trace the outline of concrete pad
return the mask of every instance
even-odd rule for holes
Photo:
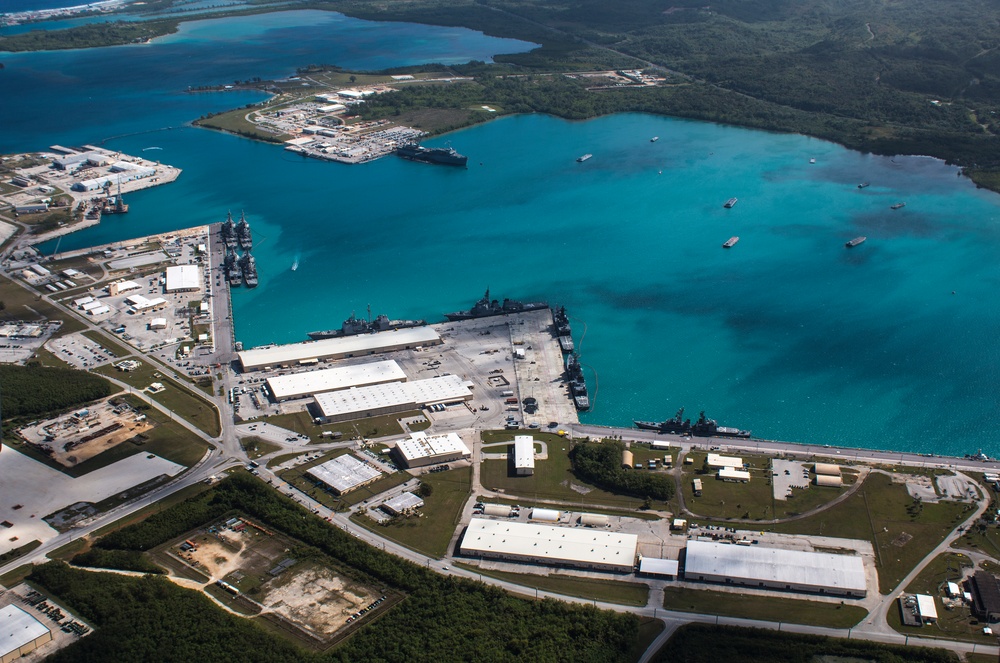
[[[58,532],[41,519],[46,516],[77,502],[97,502],[162,475],[176,476],[186,469],[182,466],[154,455],[139,453],[78,478],[73,478],[28,457],[5,445],[0,452],[0,520],[13,523],[11,528],[0,527],[0,554],[37,539],[44,542],[56,536]]]
[[[807,466],[800,462],[778,459],[772,459],[772,477],[773,496],[775,500],[786,501],[793,488],[805,489],[809,487],[810,480]]]

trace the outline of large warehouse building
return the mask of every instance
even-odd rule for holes
[[[629,573],[634,570],[638,540],[637,535],[596,530],[473,518],[463,536],[460,548],[461,554],[474,557],[493,558],[537,564],[564,566]]]
[[[243,371],[253,371],[268,367],[273,368],[312,363],[323,360],[338,359],[442,344],[442,340],[436,331],[429,327],[416,327],[382,332],[284,345],[267,346],[238,352]]]
[[[337,457],[311,468],[306,473],[326,485],[337,494],[341,495],[379,479],[383,475],[379,470],[349,454]]]
[[[270,378],[266,380],[269,390],[275,400],[282,401],[337,390],[394,382],[407,382],[407,376],[394,360],[367,363],[355,366],[346,366]]]
[[[9,663],[33,651],[38,647],[52,640],[52,635],[49,629],[32,615],[15,605],[8,605],[0,609],[0,663]]]
[[[165,286],[166,292],[175,292],[196,291],[200,288],[201,274],[201,270],[197,265],[189,264],[166,267],[166,281]]]
[[[687,543],[684,575],[686,579],[745,586],[836,595],[857,598],[866,596],[867,586],[863,562],[860,556],[810,552],[692,540]]]
[[[315,395],[316,416],[325,423],[332,423],[367,417],[378,416],[420,409],[426,405],[461,402],[472,400],[471,384],[454,375],[449,375],[402,383],[398,382],[352,388]]]
[[[396,444],[395,451],[396,455],[405,467],[412,468],[444,463],[471,457],[471,452],[460,437],[454,433],[436,436],[429,436],[422,432],[411,433],[410,438],[401,440]]]

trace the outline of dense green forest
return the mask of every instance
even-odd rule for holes
[[[36,365],[23,366],[13,365],[0,365],[0,385],[3,391],[3,419],[48,415],[111,395],[116,390],[112,384],[103,378],[86,372],[67,368],[47,367]]]
[[[54,563],[38,568],[31,577],[99,627],[94,633],[61,652],[53,661],[102,660],[187,661],[191,660],[292,661],[436,660],[531,661],[621,661],[638,635],[638,620],[633,616],[551,601],[527,601],[475,581],[446,577],[369,546],[332,525],[306,514],[298,505],[250,476],[237,475],[196,497],[104,537],[95,544],[100,554],[78,556],[73,562],[112,563],[118,561],[105,553],[145,551],[206,522],[237,511],[295,538],[333,560],[339,571],[365,583],[395,587],[409,596],[384,619],[360,629],[351,638],[325,655],[307,655],[249,623],[219,610],[197,593],[173,587],[165,579],[110,576],[73,569]]]
[[[744,663],[814,663],[821,660],[860,661],[871,663],[956,663],[960,660],[947,650],[884,644],[860,640],[849,640],[739,627],[687,624],[678,630],[659,653],[657,663],[712,663],[728,660]]]
[[[79,26],[73,28],[53,31],[39,29],[16,35],[0,37],[0,51],[10,51],[14,52],[46,50],[75,49],[144,42],[155,37],[173,33],[177,31],[178,20],[159,20],[157,21],[127,21],[101,22]]]
[[[611,492],[666,501],[674,495],[674,482],[672,476],[667,474],[622,469],[622,458],[625,445],[620,441],[606,441],[600,443],[586,442],[575,444],[570,454],[574,474],[579,478]]]

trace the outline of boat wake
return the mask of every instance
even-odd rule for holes
[[[291,271],[295,271],[298,269],[299,265],[299,260],[298,256],[296,256],[291,267]]]
[[[152,147],[143,148],[142,150],[143,152],[151,150],[163,150],[163,148],[162,147],[150,146]]]

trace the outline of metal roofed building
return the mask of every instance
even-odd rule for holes
[[[530,515],[530,519],[535,521],[544,522],[551,522],[553,523],[558,522],[561,516],[561,511],[557,510],[534,507]]]
[[[688,580],[697,580],[742,586],[838,595],[856,598],[865,596],[867,592],[866,576],[863,562],[860,556],[790,550],[757,546],[746,546],[694,540],[690,540],[687,545],[684,576]]]
[[[265,367],[290,366],[311,360],[337,359],[442,344],[439,334],[429,326],[385,331],[374,334],[367,334],[284,345],[268,346],[242,351],[238,353],[244,371],[258,370]]]
[[[427,405],[467,401],[472,399],[471,384],[454,375],[450,375],[403,383],[397,382],[346,389],[318,394],[314,397],[318,418],[327,423],[332,423],[419,409]]]
[[[356,387],[395,382],[407,382],[407,376],[395,361],[389,360],[356,365],[332,368],[269,378],[266,381],[269,389],[275,400],[280,401],[321,393]]]
[[[730,468],[742,468],[743,466],[742,458],[725,456],[713,453],[707,455],[707,463],[710,468],[717,469],[729,467]]]
[[[733,467],[721,467],[717,473],[717,478],[729,482],[737,482],[748,483],[751,478],[750,472],[745,470],[732,468]]]
[[[418,496],[410,492],[405,492],[386,501],[381,505],[383,509],[395,515],[400,515],[411,512],[416,509],[424,506],[424,501]]]
[[[197,265],[187,264],[167,267],[166,272],[166,292],[172,292],[195,291],[199,289],[201,278],[201,270]]]
[[[307,474],[326,485],[339,495],[341,495],[379,479],[383,475],[379,470],[349,454],[345,454],[308,469]]]
[[[515,473],[520,476],[524,476],[533,475],[535,462],[534,455],[534,438],[529,435],[519,435],[514,438]]]
[[[639,573],[645,575],[652,575],[667,576],[676,578],[678,574],[679,562],[674,560],[646,557],[640,556],[639,561]]]
[[[617,532],[605,532],[596,530],[473,518],[463,535],[460,550],[461,554],[474,557],[493,558],[531,563],[573,567],[629,573],[634,570],[638,540],[637,535]]]
[[[972,607],[973,614],[979,618],[991,622],[1000,621],[1000,587],[995,576],[988,572],[980,570],[975,572],[970,581],[973,596]]]
[[[9,663],[33,651],[38,647],[52,640],[52,635],[49,629],[32,615],[15,605],[8,605],[0,609],[0,663]]]
[[[835,464],[827,463],[817,463],[814,464],[814,473],[818,475],[839,476],[842,474],[841,467]]]
[[[814,481],[815,485],[819,486],[834,487],[839,487],[843,485],[843,480],[841,476],[826,475],[822,474],[816,474]]]
[[[916,597],[917,607],[920,618],[923,623],[932,623],[937,621],[938,615],[933,597],[929,595],[917,594]]]
[[[395,449],[396,454],[407,468],[412,468],[447,462],[471,457],[471,452],[460,437],[454,433],[430,437],[422,432],[411,433],[410,439],[404,439],[397,442]]]

